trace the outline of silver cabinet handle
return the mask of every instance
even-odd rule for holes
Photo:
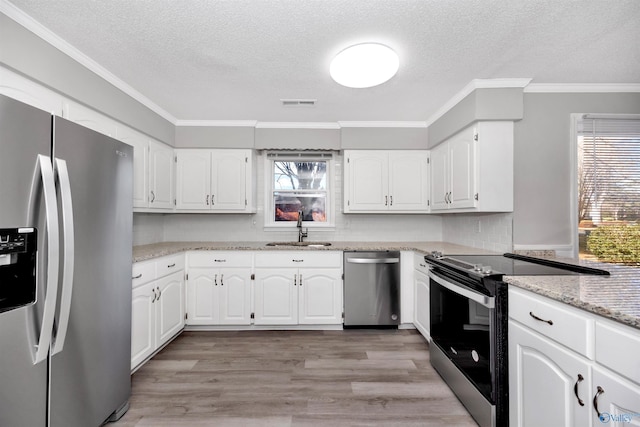
[[[172,264],[167,266],[167,268],[172,268],[176,266],[176,263],[174,263]]]
[[[388,206],[388,196],[385,195],[385,206]]]
[[[209,203],[209,196],[207,193],[206,198],[206,204],[208,207]]]
[[[214,277],[214,283],[216,287],[218,285],[217,280],[217,276],[219,275],[215,274]]]
[[[213,193],[211,196],[211,204],[212,206],[215,205],[215,204],[214,200],[215,196]]]
[[[224,285],[223,280],[223,276],[225,275],[221,274],[220,277],[221,275],[220,280],[220,286],[223,286]]]
[[[302,273],[301,275],[300,273],[299,278],[299,286],[302,287],[303,283]]]
[[[153,295],[152,303],[154,303],[157,299],[156,290],[154,289],[152,289]]]
[[[304,262],[304,259],[292,259],[292,262],[300,263],[298,262]]]
[[[152,198],[150,202],[153,203],[155,200],[155,195],[154,191],[149,192],[151,193]]]
[[[576,382],[574,386],[574,392],[578,402],[580,406],[584,406],[584,403],[582,399],[580,399],[578,392],[578,384],[584,380],[584,377],[580,374],[578,374],[578,377]]]
[[[294,274],[294,286],[298,285],[297,284],[297,274]]]
[[[158,295],[157,299],[159,300],[161,296],[162,292],[159,287],[157,287]]]
[[[536,320],[547,323],[550,325],[553,325],[553,321],[551,320],[546,320],[541,318],[537,316],[531,312],[530,311],[530,316]]]
[[[393,196],[391,196],[393,195],[389,196],[390,200],[390,206],[393,206]]]
[[[214,262],[218,262],[222,263],[226,262],[226,259],[214,259]]]
[[[598,403],[597,401],[599,396],[605,392],[601,386],[597,386],[597,392],[594,397],[593,400],[594,410],[596,411],[598,418],[598,419],[602,419],[602,415],[599,410],[598,407]]]
[[[138,279],[142,277],[144,275],[141,273],[136,276],[132,277],[132,280]]]

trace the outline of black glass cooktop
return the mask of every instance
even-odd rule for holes
[[[564,263],[556,261],[513,254],[508,253],[503,255],[448,255],[437,257],[438,261],[447,265],[457,268],[469,271],[482,271],[486,273],[515,276],[538,275],[574,275],[585,274],[610,275],[608,271],[572,264]]]

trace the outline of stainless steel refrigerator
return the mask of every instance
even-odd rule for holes
[[[0,96],[0,427],[97,427],[110,418],[116,419],[126,411],[131,390],[130,367],[133,152],[129,146],[71,122],[4,96]]]

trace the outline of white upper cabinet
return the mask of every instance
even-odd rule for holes
[[[149,204],[149,142],[147,136],[123,126],[118,127],[117,139],[132,146],[134,154],[133,168],[134,176],[133,203],[133,208],[147,208]]]
[[[149,208],[173,209],[174,205],[174,159],[173,148],[153,140],[149,140]]]
[[[176,153],[177,165],[177,209],[184,210],[238,212],[251,212],[253,208],[253,158],[252,151],[248,149],[177,149]]]
[[[96,111],[81,104],[71,101],[67,101],[65,104],[65,118],[66,118],[82,126],[111,137],[116,138],[117,135],[118,123],[114,120]]]
[[[344,157],[344,212],[383,212],[402,213],[429,212],[429,187],[428,182],[429,152],[425,150],[401,150],[397,151],[379,150],[345,150]]]
[[[444,211],[465,212],[474,211],[497,212],[513,212],[513,121],[496,121],[494,122],[477,122],[454,135],[431,150],[432,167],[431,172],[431,183],[432,211]]]
[[[7,96],[39,109],[46,111],[61,117],[63,116],[63,97],[57,93],[46,88],[4,68],[0,67],[0,94]]]

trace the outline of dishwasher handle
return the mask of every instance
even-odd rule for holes
[[[348,258],[345,260],[349,263],[360,264],[394,264],[400,262],[400,258],[396,257],[392,257],[390,258]]]

